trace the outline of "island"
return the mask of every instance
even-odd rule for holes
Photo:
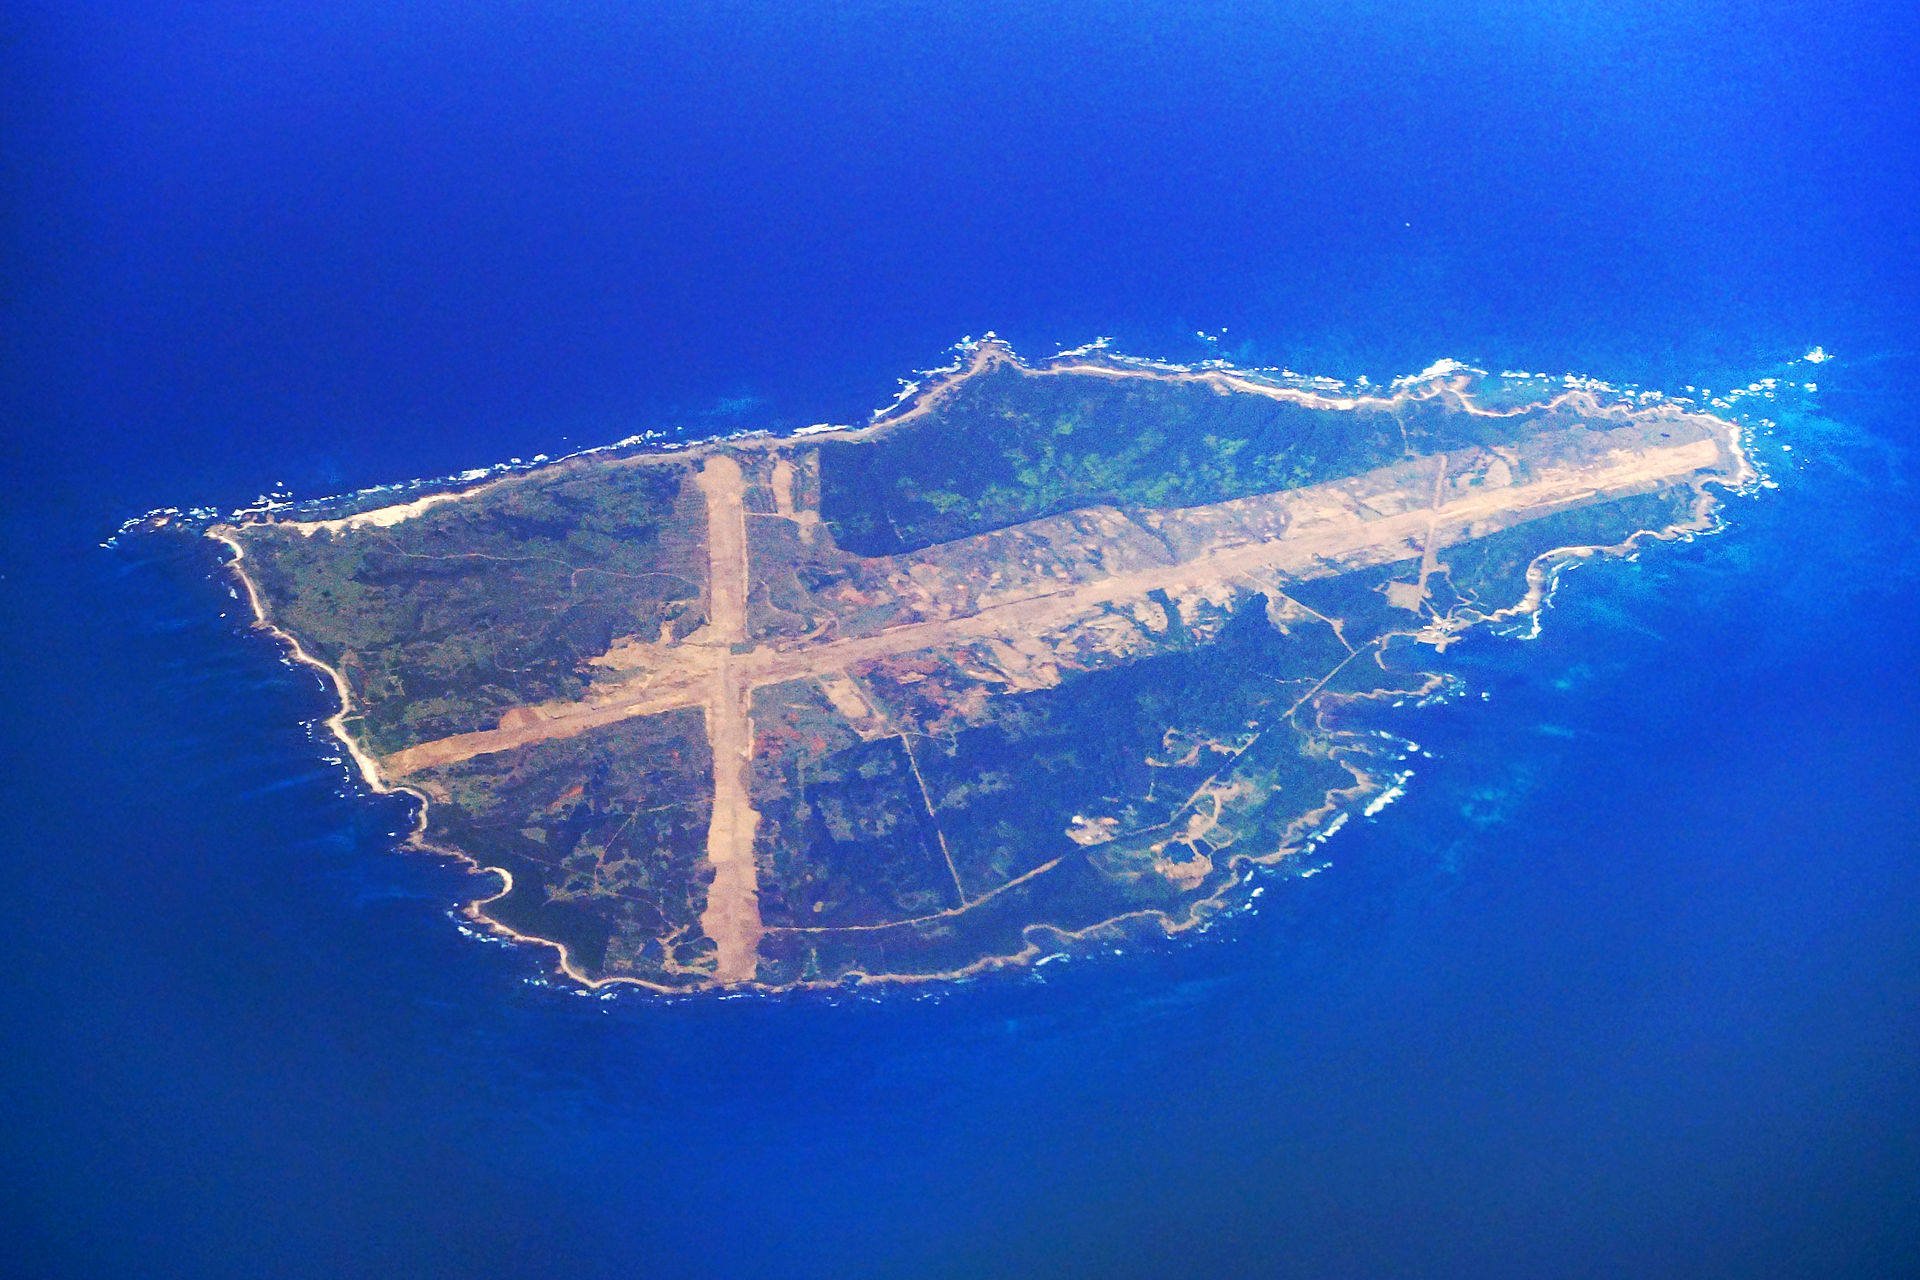
[[[204,527],[227,548],[257,620],[332,682],[340,706],[330,723],[369,786],[419,798],[413,846],[462,858],[497,877],[498,889],[465,909],[486,930],[547,947],[573,981],[692,993],[939,981],[1032,963],[1094,943],[1195,931],[1244,900],[1257,868],[1287,866],[1394,793],[1403,744],[1380,726],[1393,707],[1445,694],[1439,654],[1475,627],[1523,632],[1535,624],[1567,564],[1711,531],[1726,496],[1754,480],[1737,423],[1691,404],[1570,379],[1486,374],[1448,362],[1383,387],[1123,358],[1096,346],[1029,363],[994,338],[969,343],[865,426],[740,435],[675,448],[639,440],[412,495],[267,505]]]

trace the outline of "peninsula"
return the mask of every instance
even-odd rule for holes
[[[467,908],[489,930],[549,946],[572,979],[674,992],[945,979],[1031,962],[1085,940],[1186,932],[1243,898],[1252,869],[1294,858],[1393,787],[1393,742],[1375,724],[1392,703],[1441,689],[1427,659],[1475,626],[1527,626],[1567,562],[1711,530],[1723,495],[1752,479],[1736,424],[1691,406],[1584,385],[1441,366],[1383,388],[1126,360],[1092,349],[1029,364],[989,338],[863,427],[594,451],[385,506],[342,500],[227,519],[206,530],[230,548],[256,617],[332,680],[342,706],[331,722],[369,785],[420,797],[416,843],[497,873],[501,890]]]

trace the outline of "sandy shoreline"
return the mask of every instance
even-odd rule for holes
[[[740,901],[753,895],[751,864],[742,883],[738,868],[742,839],[750,865],[752,824],[741,833],[716,815],[709,857],[732,880],[729,956],[711,987],[688,989],[625,975],[594,977],[577,968],[563,943],[519,932],[487,914],[484,907],[514,891],[511,872],[425,840],[430,799],[416,788],[391,780],[346,723],[355,714],[352,691],[343,673],[311,654],[296,636],[275,624],[247,567],[244,542],[233,524],[207,527],[205,534],[233,550],[229,566],[245,590],[256,626],[280,639],[294,659],[323,673],[340,705],[324,724],[349,754],[362,781],[377,794],[406,794],[416,800],[414,826],[404,846],[453,858],[475,871],[500,877],[501,890],[466,902],[462,915],[499,938],[553,948],[560,974],[590,990],[625,984],[669,995],[742,988],[769,991],[844,987],[853,983],[915,983],[957,980],[997,969],[1028,966],[1043,952],[1042,936],[1057,946],[1093,937],[1118,935],[1135,923],[1151,921],[1170,936],[1202,926],[1226,907],[1258,865],[1272,865],[1312,846],[1312,835],[1378,787],[1376,779],[1352,759],[1356,743],[1323,723],[1330,704],[1405,694],[1401,689],[1365,695],[1329,694],[1315,704],[1314,717],[1329,736],[1333,754],[1353,777],[1349,786],[1329,790],[1322,803],[1290,824],[1286,845],[1265,855],[1234,853],[1228,863],[1236,872],[1216,893],[1187,905],[1178,919],[1159,909],[1132,912],[1074,932],[1037,921],[1023,929],[1027,944],[1016,954],[984,957],[958,970],[922,974],[851,973],[833,981],[758,982],[741,952],[746,937],[762,933],[815,932],[800,926],[764,926],[737,913]],[[1655,405],[1603,404],[1591,391],[1576,388],[1511,411],[1474,405],[1467,375],[1457,374],[1396,387],[1390,395],[1334,396],[1222,369],[1151,368],[1071,354],[1028,367],[1003,342],[989,337],[966,357],[864,426],[808,433],[807,441],[870,439],[925,416],[969,378],[1007,364],[1030,376],[1072,374],[1200,383],[1336,411],[1385,407],[1437,396],[1452,396],[1464,412],[1500,417],[1573,402],[1598,418],[1684,417],[1706,423],[1733,463],[1733,474],[1697,484],[1692,519],[1664,530],[1641,530],[1610,546],[1557,548],[1536,558],[1527,571],[1528,590],[1515,604],[1475,618],[1472,625],[1540,615],[1548,606],[1559,567],[1592,556],[1626,554],[1643,540],[1685,537],[1713,531],[1719,506],[1706,484],[1739,492],[1758,476],[1742,444],[1740,427],[1729,419],[1671,402]],[[395,525],[438,507],[578,461],[573,454],[472,486],[339,517],[307,521],[261,520],[308,535]],[[639,455],[639,459],[711,456],[717,449],[787,449],[797,442],[791,437],[753,437],[693,442],[688,447]],[[719,702],[738,705],[740,676],[724,661],[716,688]],[[959,914],[1052,867],[1050,862],[939,917]],[[861,929],[913,928],[921,921],[892,921]]]
[[[401,848],[453,859],[476,873],[498,876],[502,886],[498,892],[469,900],[461,907],[464,917],[503,940],[552,948],[558,955],[557,970],[570,979],[593,989],[606,984],[577,969],[562,942],[522,933],[486,914],[483,907],[513,892],[514,878],[507,868],[485,864],[464,851],[432,844],[425,839],[430,798],[418,789],[386,780],[377,762],[354,737],[345,722],[354,713],[351,691],[341,672],[309,653],[296,636],[272,622],[253,578],[245,571],[245,548],[227,526],[213,526],[205,535],[229,547],[235,554],[228,566],[245,590],[256,628],[278,639],[295,661],[323,673],[334,694],[339,708],[323,722],[331,735],[339,741],[354,762],[359,779],[375,794],[405,794],[415,801],[413,826]],[[615,979],[667,994],[679,993],[679,989],[635,979]]]
[[[1489,491],[1393,516],[1306,528],[1275,540],[1229,545],[1174,564],[1097,577],[1065,589],[1051,580],[1029,584],[1028,590],[983,597],[975,611],[951,617],[903,623],[875,633],[791,646],[763,645],[719,660],[748,689],[845,670],[852,664],[991,637],[1039,632],[1098,605],[1143,598],[1153,589],[1180,591],[1213,580],[1277,571],[1296,581],[1393,561],[1417,538],[1423,563],[1432,560],[1436,529],[1545,512],[1598,486],[1614,491],[1684,477],[1711,465],[1719,456],[1715,441],[1664,447],[1614,464],[1607,472],[1544,476],[1527,485]],[[386,758],[395,776],[547,740],[574,736],[631,717],[714,703],[711,685],[717,674],[700,671],[705,641],[695,636],[682,663],[695,670],[684,680],[650,676],[641,692],[627,698],[610,689],[590,702],[545,704],[506,711],[499,726],[416,744]],[[1349,479],[1284,492],[1291,503],[1310,508],[1319,492],[1347,493],[1355,480]],[[735,589],[735,605],[717,612],[734,619],[724,633],[738,640],[746,638]],[[715,573],[735,564],[731,552],[715,554]]]
[[[1599,384],[1620,400],[1605,402],[1591,384],[1568,387],[1545,399],[1512,409],[1490,408],[1474,400],[1472,384],[1476,377],[1507,377],[1442,360],[1422,374],[1394,380],[1386,394],[1335,395],[1321,389],[1269,380],[1270,371],[1181,366],[1077,349],[1027,364],[1006,341],[991,334],[966,348],[964,357],[941,369],[926,372],[917,389],[864,424],[821,425],[784,433],[747,431],[686,441],[648,442],[637,437],[515,467],[502,474],[348,515],[301,520],[251,512],[236,513],[223,523],[271,523],[307,534],[396,525],[439,506],[588,462],[623,465],[680,460],[723,448],[745,451],[784,451],[799,442],[853,441],[877,438],[924,416],[967,380],[996,368],[1011,367],[1031,377],[1074,375],[1195,383],[1332,411],[1387,410],[1412,402],[1451,397],[1464,412],[1483,417],[1507,417],[1573,403],[1592,416],[1625,418],[1650,415],[1688,417],[1724,424],[1729,421],[1692,404],[1663,397],[1654,404],[1629,404],[1632,392]],[[359,496],[347,494],[294,503],[307,508]],[[460,485],[461,477],[447,476],[417,483],[435,485]],[[1322,380],[1285,375],[1307,384]]]

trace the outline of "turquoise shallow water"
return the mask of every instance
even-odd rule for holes
[[[989,22],[879,6],[812,20],[769,9],[297,13],[203,8],[162,21],[126,5],[23,12],[12,79],[0,635],[6,755],[0,1175],[11,1270],[22,1275],[1322,1275],[1903,1274],[1920,1254],[1920,936],[1911,490],[1864,439],[1912,445],[1914,160],[1903,141],[1911,19],[1878,9],[1733,14],[1706,5],[1532,14],[1322,5],[1208,21],[1169,10],[1006,12]],[[321,686],[247,631],[221,577],[158,544],[100,549],[119,519],[161,503],[240,503],[279,480],[311,495],[673,426],[794,425],[863,413],[961,333],[992,326],[1033,351],[1111,331],[1125,349],[1391,377],[1442,356],[1667,384],[1733,385],[1824,342],[1819,403],[1841,442],[1806,423],[1780,490],[1735,508],[1727,535],[1570,575],[1542,638],[1456,648],[1468,695],[1403,723],[1425,750],[1405,798],[1330,843],[1323,874],[1269,882],[1254,911],[1195,944],[1076,960],[934,998],[605,1002],[538,985],[538,957],[462,937],[448,911],[467,886],[457,869],[390,852],[403,810],[359,793],[312,722],[328,710]]]

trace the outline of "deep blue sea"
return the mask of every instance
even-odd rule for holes
[[[25,0],[0,15],[0,871],[0,1275],[30,1277],[1894,1276],[1920,1274],[1920,497],[1909,485],[1920,434],[1920,20],[1895,3],[898,3],[156,5]],[[314,723],[331,709],[321,683],[251,631],[213,562],[156,542],[100,548],[121,519],[158,505],[239,505],[278,482],[311,496],[668,428],[692,433],[859,418],[958,338],[991,328],[1037,356],[1105,333],[1133,353],[1389,378],[1443,358],[1668,386],[1739,386],[1820,344],[1835,355],[1770,492],[1733,506],[1725,535],[1570,574],[1538,641],[1479,638],[1452,651],[1469,693],[1400,724],[1426,751],[1406,798],[1327,844],[1324,874],[1270,880],[1256,910],[1192,944],[1071,961],[926,997],[607,1001],[540,984],[543,956],[463,937],[449,911],[473,886],[453,867],[392,851],[405,806],[360,792]]]

